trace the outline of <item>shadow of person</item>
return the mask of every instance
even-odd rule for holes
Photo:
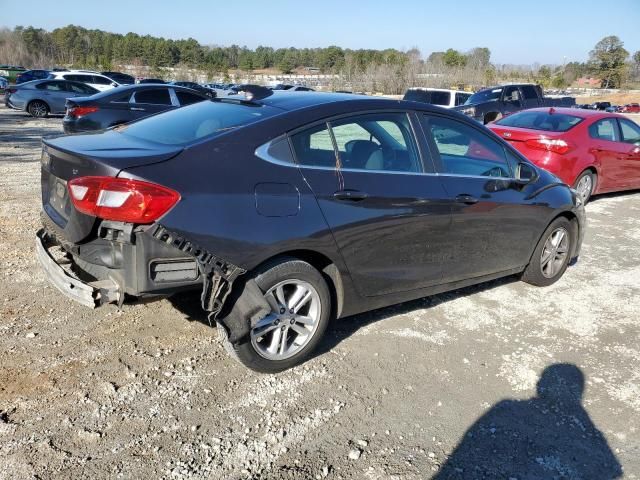
[[[471,426],[447,461],[433,478],[437,480],[482,479],[510,479],[525,480],[554,479],[581,480],[594,479],[603,480],[621,478],[622,468],[603,435],[595,426],[581,404],[585,377],[579,368],[571,364],[554,364],[545,369],[537,383],[537,396],[527,400],[502,400]]]

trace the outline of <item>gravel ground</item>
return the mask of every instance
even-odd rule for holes
[[[573,479],[640,478],[640,192],[598,198],[588,205],[589,226],[580,262],[552,287],[540,289],[509,279],[432,297],[339,321],[329,332],[320,353],[304,365],[278,375],[255,375],[229,359],[211,328],[204,321],[194,297],[125,306],[121,312],[112,305],[91,311],[66,299],[47,283],[36,263],[32,240],[39,223],[39,137],[61,132],[61,118],[36,120],[0,107],[0,415],[0,479],[47,478],[431,478],[552,478]],[[584,396],[579,396],[584,375]]]

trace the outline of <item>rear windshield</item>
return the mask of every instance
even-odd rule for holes
[[[503,118],[495,122],[496,125],[515,127],[554,132],[565,132],[584,120],[580,117],[561,113],[550,113],[547,111],[523,111]]]
[[[191,143],[205,137],[223,133],[236,128],[256,122],[281,112],[281,110],[269,106],[205,101],[166,112],[117,128],[117,130],[126,135],[158,143],[170,145]]]
[[[430,101],[430,92],[423,90],[409,90],[404,94],[403,100],[420,102],[429,103]]]
[[[493,89],[482,90],[470,96],[465,103],[467,105],[499,100],[502,92],[502,88],[497,88]]]

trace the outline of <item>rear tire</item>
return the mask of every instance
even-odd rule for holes
[[[530,262],[523,274],[521,279],[525,282],[537,286],[548,286],[560,279],[566,270],[573,250],[576,234],[574,226],[569,220],[564,217],[558,217],[548,226],[535,249]]]
[[[268,266],[253,278],[272,308],[272,312],[259,322],[251,331],[248,337],[235,344],[230,343],[225,328],[218,323],[219,334],[225,348],[233,358],[252,370],[264,373],[276,373],[290,368],[299,364],[309,356],[320,342],[330,320],[331,306],[331,296],[326,282],[319,271],[306,262],[291,258],[287,258]]]
[[[44,102],[39,100],[35,100],[30,102],[27,108],[28,113],[33,117],[38,118],[42,118],[46,117],[49,113],[49,109],[48,105]]]
[[[586,204],[590,199],[597,184],[597,174],[596,174],[590,170],[585,170],[587,171],[582,172],[576,180],[574,187],[581,197],[584,204]]]

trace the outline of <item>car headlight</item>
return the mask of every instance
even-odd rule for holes
[[[473,117],[473,115],[474,117],[476,112],[475,107],[468,107],[460,110],[460,112],[464,114],[465,115]]]

